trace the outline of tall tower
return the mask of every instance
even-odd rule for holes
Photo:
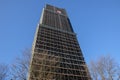
[[[84,58],[77,40],[76,35],[73,30],[69,19],[65,10],[65,9],[55,7],[50,5],[46,5],[42,12],[42,16],[41,17],[40,22],[38,25],[35,36],[33,44],[32,53],[32,57],[30,67],[28,80],[91,80],[90,77],[89,72],[86,65]]]

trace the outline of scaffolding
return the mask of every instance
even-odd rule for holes
[[[60,30],[55,30],[48,28],[40,26],[38,32],[37,36],[36,43],[34,51],[33,58],[32,60],[30,74],[31,72],[30,80],[90,80],[90,76],[88,76],[88,73],[86,65],[84,61],[84,59],[78,43],[74,34],[71,34],[59,31]]]
[[[76,35],[73,31],[71,25],[64,9],[57,8],[49,5],[48,4],[44,10],[43,18],[40,25],[38,26],[36,35],[33,47],[33,51],[32,60],[30,66],[29,79],[27,80],[91,80],[89,72],[86,64],[81,50],[77,40]],[[58,14],[54,11],[59,10],[61,11],[61,15],[59,12]]]

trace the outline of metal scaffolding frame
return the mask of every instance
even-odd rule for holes
[[[43,18],[40,25],[38,25],[37,32],[36,32],[34,41],[33,46],[32,56],[29,73],[29,77],[28,80],[91,80],[89,72],[86,64],[81,50],[79,44],[77,40],[76,35],[73,31],[71,25],[69,21],[65,10],[60,8],[57,8],[53,6],[47,5],[43,11],[44,11],[44,14],[42,14],[42,18]],[[57,10],[61,11],[61,15],[60,13],[56,13]]]

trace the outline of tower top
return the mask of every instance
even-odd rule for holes
[[[68,17],[65,9],[56,7],[48,4],[45,4],[47,5],[43,8],[42,15],[40,20],[40,24],[43,25],[44,25],[44,28],[46,26],[50,28],[58,29],[63,31],[72,32],[73,33],[74,32],[72,28],[72,26]]]
[[[57,14],[59,14],[67,16],[67,14],[65,10],[66,9],[56,7],[48,4],[46,4],[45,9],[49,10]]]

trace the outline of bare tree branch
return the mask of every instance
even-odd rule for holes
[[[90,64],[89,70],[90,70],[91,75],[94,79],[92,80],[98,80],[98,76],[97,67],[95,63],[96,62],[91,61]]]
[[[0,80],[5,80],[8,75],[7,76],[8,70],[8,66],[4,64],[0,64]]]
[[[16,58],[15,61],[11,66],[11,72],[10,70],[12,77],[12,79],[15,80],[26,80],[27,79],[28,69],[30,61],[31,54],[31,50],[29,49],[25,49],[22,54],[22,55]]]
[[[93,61],[91,62],[89,67],[91,75],[93,79],[94,80],[116,80],[117,76],[118,78],[118,80],[119,80],[120,76],[120,72],[119,74],[120,71],[117,67],[117,64],[114,59],[110,56],[102,56],[98,58],[95,62]],[[117,71],[119,70],[119,72]]]

